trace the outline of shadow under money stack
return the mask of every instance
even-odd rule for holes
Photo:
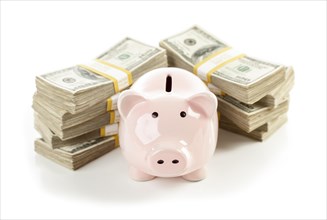
[[[103,155],[118,146],[118,138],[119,116],[117,109],[117,103],[119,92],[130,87],[132,83],[145,73],[153,69],[167,66],[167,60],[165,52],[163,49],[150,46],[129,38],[126,38],[120,42],[96,59],[88,63],[75,66],[58,71],[42,75],[36,77],[36,83],[37,91],[34,95],[33,100],[33,108],[35,112],[35,128],[41,134],[42,138],[35,140],[35,151],[40,154],[66,167],[74,170]]]
[[[161,41],[159,45],[167,50],[168,62],[169,66],[173,66],[186,69],[197,75],[208,85],[209,89],[217,95],[218,103],[218,110],[220,117],[219,123],[221,128],[253,138],[261,141],[265,139],[273,133],[287,121],[287,113],[289,105],[289,95],[294,83],[294,73],[292,67],[288,67],[271,63],[253,58],[237,51],[202,29],[195,26],[186,31]]]

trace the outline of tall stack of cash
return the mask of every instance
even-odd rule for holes
[[[72,169],[76,169],[97,158],[108,152],[118,145],[118,139],[119,115],[117,109],[117,102],[119,94],[122,90],[129,88],[133,82],[145,73],[153,69],[167,66],[167,57],[163,49],[147,45],[130,38],[126,38],[117,44],[91,62],[84,63],[61,70],[37,76],[36,81],[37,90],[33,98],[33,108],[35,112],[35,128],[41,135],[42,138],[35,140],[35,151],[40,154],[64,166]]]
[[[200,78],[208,85],[209,89],[217,95],[218,103],[218,111],[220,114],[220,127],[224,129],[250,137],[262,141],[268,137],[287,121],[287,114],[289,103],[289,95],[294,83],[294,72],[292,67],[288,67],[281,65],[272,63],[251,57],[234,49],[208,32],[196,26],[195,26],[183,32],[163,40],[160,42],[160,46],[167,50],[168,62],[169,66],[173,66],[183,68],[192,72]]]

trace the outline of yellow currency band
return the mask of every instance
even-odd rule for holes
[[[119,139],[118,134],[117,134],[113,136],[115,140],[115,147],[119,146]]]
[[[219,65],[218,65],[212,69],[207,73],[207,82],[210,83],[211,83],[211,76],[215,71],[219,69],[225,65],[241,58],[245,56],[245,54],[241,54],[239,55],[228,60],[227,60]]]
[[[194,66],[193,71],[195,75],[198,75],[198,69],[199,67],[213,58],[221,54],[226,51],[230,50],[232,48],[230,47],[226,47],[208,56],[204,59],[198,63]],[[245,56],[245,54],[241,54],[226,61],[222,63],[213,68],[206,74],[207,80],[206,82],[209,83],[211,83],[211,77],[214,72],[222,67],[227,64],[234,61],[239,59]]]
[[[112,109],[112,99],[110,98],[108,99],[107,100],[107,111],[113,110]]]
[[[130,73],[129,71],[125,69],[115,65],[99,59],[96,59],[96,61],[103,64],[108,66],[119,70],[127,74],[128,78],[128,82],[130,86],[133,82],[131,71]]]
[[[216,56],[226,51],[231,49],[230,47],[226,47],[208,56],[204,59],[198,63],[194,66],[193,71],[195,75],[198,75],[198,69],[201,65],[205,63]]]
[[[218,121],[220,121],[220,118],[221,114],[218,110],[217,112],[218,116]]]
[[[93,68],[80,64],[79,66],[84,68],[99,75],[103,76],[103,77],[108,79],[112,81],[113,81],[114,85],[115,93],[118,93],[119,91],[118,82],[116,78],[115,80],[115,78],[104,73],[94,69],[95,68]]]
[[[110,116],[110,119],[109,124],[113,124],[115,121],[115,111],[111,111],[109,112]]]
[[[105,127],[106,126],[100,128],[100,137],[104,137],[105,135]]]

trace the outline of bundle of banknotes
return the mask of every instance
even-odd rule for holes
[[[185,31],[161,41],[159,47],[150,46],[127,37],[95,59],[87,63],[80,64],[61,70],[37,76],[36,81],[37,90],[33,98],[33,105],[36,130],[40,133],[41,137],[35,141],[35,151],[40,154],[66,167],[74,170],[103,155],[118,146],[119,114],[117,110],[117,102],[120,92],[128,88],[143,74],[153,69],[170,66],[186,69],[200,77],[217,97],[218,103],[219,127],[229,131],[262,141],[272,134],[287,121],[287,114],[289,103],[289,94],[294,84],[294,72],[292,67],[276,64],[251,57],[236,50],[199,27],[195,26]]]
[[[37,76],[36,79],[36,86],[37,90],[33,98],[34,120],[35,129],[40,133],[41,137],[35,141],[35,151],[40,154],[66,167],[74,170],[103,155],[118,146],[119,115],[117,109],[117,100],[120,92],[130,87],[132,83],[145,73],[153,69],[167,66],[167,57],[164,49],[147,45],[130,38],[126,38],[95,59],[87,63],[80,64],[61,70]]]
[[[173,66],[183,68],[188,70],[199,76],[208,86],[211,91],[216,94],[218,101],[218,110],[220,117],[220,127],[227,130],[253,138],[262,141],[268,137],[282,125],[287,121],[287,113],[289,105],[289,94],[294,84],[294,72],[292,67],[276,64],[252,57],[238,51],[217,38],[200,27],[195,26],[185,31],[165,39],[160,42],[160,46],[166,49],[167,53],[169,66]]]

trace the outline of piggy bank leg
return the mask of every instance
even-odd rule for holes
[[[206,168],[204,167],[202,168],[201,168],[190,173],[183,176],[182,176],[185,180],[192,181],[199,181],[205,179],[206,175]]]
[[[129,170],[129,174],[132,179],[138,181],[147,181],[151,180],[155,178],[155,176],[150,175],[143,172],[139,170],[134,167],[130,167]]]

